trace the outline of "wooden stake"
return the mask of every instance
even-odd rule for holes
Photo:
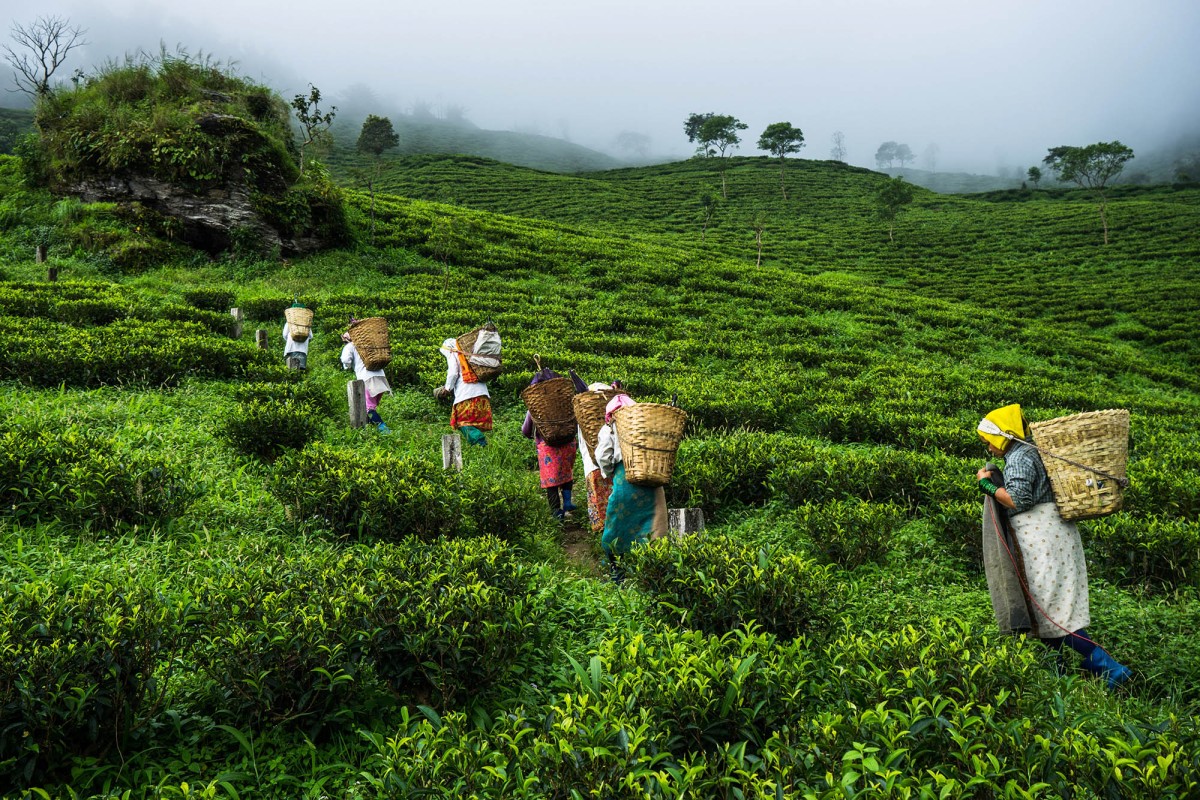
[[[347,389],[349,416],[350,425],[354,428],[360,428],[366,424],[367,414],[366,405],[365,382],[361,380],[353,380],[348,382]]]

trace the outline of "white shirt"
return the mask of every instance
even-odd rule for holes
[[[486,383],[482,382],[469,383],[462,379],[461,369],[455,349],[458,345],[454,339],[448,339],[443,342],[441,349],[447,361],[447,373],[444,387],[453,393],[453,403],[457,404],[466,400],[481,396],[490,396]]]
[[[307,355],[309,346],[313,336],[311,329],[308,336],[305,340],[297,342],[291,338],[289,323],[285,322],[283,329],[283,337],[285,341],[285,356],[295,352],[303,353]]]
[[[587,445],[585,439],[582,429],[577,426],[577,439],[578,443],[577,448],[582,457],[585,477],[598,469],[598,466],[592,458]]]
[[[373,378],[386,378],[384,369],[368,370],[353,343],[346,343],[341,352],[340,359],[344,369],[354,369],[356,379],[367,381]]]
[[[615,424],[609,423],[602,426],[599,432],[595,455],[595,459],[603,477],[611,477],[617,464],[621,463],[623,459],[618,438],[615,431]]]

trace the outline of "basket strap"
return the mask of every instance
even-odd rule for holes
[[[1115,481],[1122,488],[1128,488],[1130,484],[1130,479],[1116,476],[1097,468],[1086,465],[1048,450],[1039,447],[1030,441],[1014,435],[1002,432],[1002,435],[1011,440],[1020,442],[1035,449],[1040,453],[1060,460],[1077,467]]]

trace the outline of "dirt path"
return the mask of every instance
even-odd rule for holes
[[[570,515],[564,523],[562,541],[563,549],[568,561],[579,566],[584,573],[591,577],[602,578],[605,574],[595,550],[595,545],[598,535],[590,530],[586,514],[580,519],[576,511],[573,519]]]

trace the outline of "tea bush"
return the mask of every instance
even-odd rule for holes
[[[63,775],[74,759],[86,756],[99,758],[135,748],[135,738],[161,710],[174,659],[183,649],[186,608],[138,585],[117,586],[110,579],[59,581],[40,577],[0,586],[0,742],[0,780],[9,787],[44,782]]]
[[[302,449],[317,436],[319,426],[318,419],[310,406],[289,400],[242,404],[227,414],[223,422],[223,434],[236,450],[246,455],[270,461],[275,459],[285,451]]]
[[[75,428],[52,431],[18,422],[0,421],[0,474],[7,476],[0,488],[0,512],[23,522],[55,519],[87,528],[94,526],[103,530],[119,524],[147,524],[182,514],[193,493],[180,460],[165,455],[125,452],[109,439]]]
[[[1084,540],[1088,549],[1098,560],[1104,573],[1114,581],[1129,582],[1162,590],[1170,590],[1187,586],[1200,587],[1200,523],[1194,519],[1180,519],[1154,515],[1134,517],[1124,513],[1083,523]]]
[[[290,452],[277,460],[272,479],[272,490],[297,522],[312,522],[340,536],[400,539],[409,535],[428,540],[443,536],[470,536],[490,534],[509,542],[523,537],[543,514],[539,513],[544,502],[532,483],[508,476],[501,479],[469,469],[461,473],[445,472],[438,464],[418,458],[371,453],[314,444],[299,452]]]
[[[724,538],[694,536],[672,545],[662,540],[634,550],[631,558],[637,585],[650,596],[659,616],[705,632],[721,634],[752,623],[762,626],[765,631],[788,638],[827,630],[835,617],[840,588],[831,569],[793,555],[765,548],[755,549]]]
[[[800,528],[806,532],[818,551],[825,559],[846,569],[852,569],[866,563],[881,561],[889,551],[893,533],[907,522],[904,508],[890,503],[869,503],[855,499],[819,505],[805,505],[796,509]]]
[[[228,290],[203,287],[184,290],[183,297],[186,304],[198,309],[228,314],[230,308],[236,305],[234,292]]]

